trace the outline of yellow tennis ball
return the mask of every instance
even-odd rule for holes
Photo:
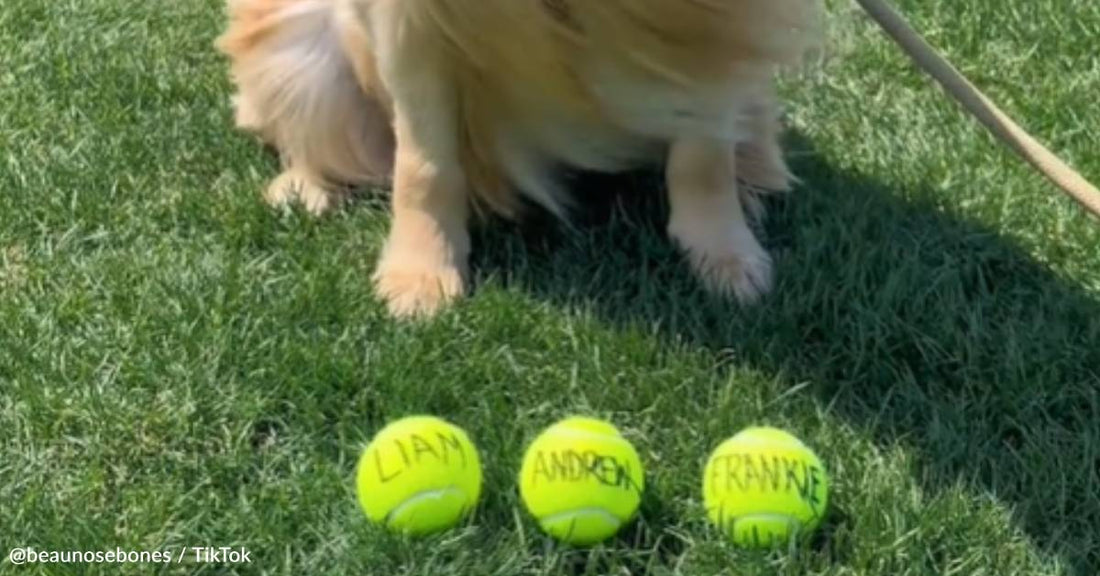
[[[814,452],[793,435],[775,428],[749,428],[722,443],[711,455],[705,467],[703,482],[704,503],[710,520],[737,545],[753,548],[771,547],[788,543],[793,538],[807,535],[817,528],[824,516],[828,500],[828,476],[820,460]]]
[[[590,418],[574,417],[561,421],[542,432],[528,448],[523,460],[519,478],[521,497],[528,510],[546,533],[566,543],[582,546],[596,544],[614,535],[637,512],[644,487],[644,475],[641,461],[634,447],[610,423]]]
[[[396,530],[416,535],[428,534],[454,527],[476,504],[480,495],[482,480],[480,461],[476,448],[463,430],[441,419],[427,416],[416,416],[395,421],[381,430],[363,452],[357,467],[357,494],[360,505],[370,520]]]

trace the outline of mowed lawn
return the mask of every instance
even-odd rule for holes
[[[1094,575],[1100,572],[1100,227],[956,111],[848,1],[831,3],[829,45],[818,61],[787,77],[790,157],[803,182],[792,196],[772,201],[765,237],[778,262],[778,290],[760,306],[748,309],[704,295],[663,235],[666,206],[649,175],[578,182],[588,210],[571,230],[539,218],[528,228],[490,221],[476,232],[475,296],[431,323],[401,324],[389,319],[371,293],[369,277],[388,225],[384,197],[376,193],[322,220],[263,206],[258,194],[277,162],[251,138],[233,131],[224,62],[210,47],[224,20],[222,1],[4,0],[0,9],[0,546],[56,550],[176,550],[184,546],[233,546],[250,550],[252,564],[15,566],[0,559],[0,574],[702,575]],[[903,1],[900,5],[959,66],[1082,172],[1100,179],[1100,4],[1094,0]],[[621,537],[590,552],[551,545],[519,507],[515,478],[524,445],[545,425],[574,412],[610,418],[635,442],[649,470],[642,515]],[[793,553],[745,553],[725,544],[703,519],[699,479],[706,454],[724,438],[752,423],[787,427],[817,449],[833,475],[833,511],[818,538]],[[466,428],[480,447],[487,477],[483,501],[469,525],[427,540],[405,540],[368,525],[353,499],[354,465],[365,442],[388,420],[417,412],[441,415]]]

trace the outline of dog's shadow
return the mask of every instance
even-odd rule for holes
[[[663,234],[668,209],[662,194],[638,192],[654,188],[655,175],[579,178],[575,184],[584,203],[581,219],[570,229],[538,217],[521,227],[487,226],[476,235],[474,270],[479,281],[504,284],[565,309],[585,309],[610,326],[643,327],[669,341],[702,348],[706,354],[808,386],[800,392],[884,446],[903,445],[917,453],[916,477],[929,494],[942,494],[958,486],[986,491],[1011,508],[1016,522],[1041,551],[1084,575],[1100,572],[1100,551],[1095,534],[1100,533],[1100,419],[1100,302],[1054,274],[999,234],[936,208],[903,199],[873,180],[840,171],[825,163],[803,137],[791,135],[793,169],[805,182],[791,196],[769,201],[770,213],[763,235],[777,262],[777,290],[760,306],[748,308],[704,294]]]

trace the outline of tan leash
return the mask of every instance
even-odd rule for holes
[[[887,32],[920,67],[938,81],[949,94],[987,127],[990,131],[1095,216],[1100,217],[1100,191],[1026,132],[968,80],[951,64],[920,36],[886,0],[857,0],[872,18]]]

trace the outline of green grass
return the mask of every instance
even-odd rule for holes
[[[592,213],[573,231],[543,224],[522,230],[493,222],[476,233],[476,296],[434,322],[410,325],[391,322],[370,292],[369,275],[388,223],[377,199],[322,220],[266,209],[257,192],[277,167],[258,144],[232,130],[224,63],[210,47],[222,21],[221,1],[6,0],[0,10],[0,549],[29,545],[39,550],[176,549],[181,546],[243,546],[252,552],[251,566],[14,566],[0,559],[0,574],[504,574],[1093,575],[1100,571],[1100,228],[963,117],[848,3],[833,3],[829,46],[821,61],[787,81],[792,161],[805,182],[792,197],[774,202],[766,236],[779,264],[779,289],[760,307],[748,309],[709,298],[696,286],[661,232],[664,208],[642,179],[593,179]],[[906,1],[903,9],[975,80],[1086,174],[1100,178],[1100,56],[1100,4],[1092,0]],[[514,477],[524,443],[555,418],[578,411],[612,418],[639,447],[650,474],[641,520],[617,540],[588,553],[554,547],[518,509]],[[707,527],[700,512],[699,476],[706,453],[727,435],[752,422],[786,426],[817,449],[834,475],[833,513],[818,539],[793,555],[735,551]],[[406,541],[369,526],[355,506],[351,483],[358,452],[385,420],[427,411],[466,426],[483,451],[487,485],[482,505],[469,526],[426,541]]]

